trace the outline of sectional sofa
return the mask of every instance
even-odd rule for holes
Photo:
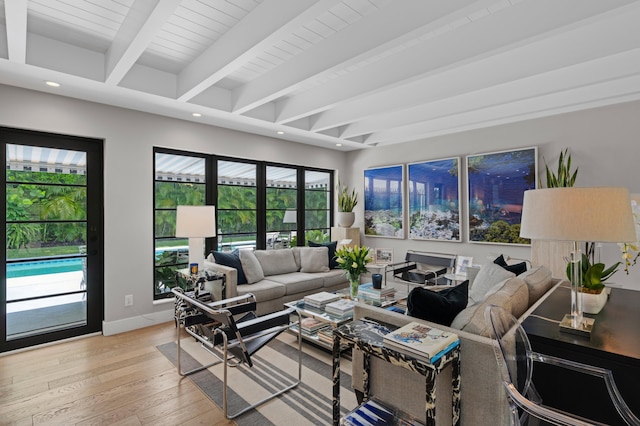
[[[461,357],[461,425],[485,425],[490,426],[510,424],[509,408],[492,346],[488,327],[484,320],[485,307],[491,304],[502,306],[520,319],[526,318],[562,280],[552,279],[550,270],[542,266],[532,269],[521,275],[505,279],[493,284],[484,279],[488,275],[481,270],[477,276],[484,281],[473,283],[468,294],[478,300],[469,299],[469,305],[456,315],[450,327],[363,304],[356,304],[354,318],[369,318],[400,326],[412,321],[422,322],[431,326],[457,333],[460,339]],[[425,398],[425,388],[424,377],[408,371],[372,356],[370,370],[370,391],[373,396],[395,407],[424,422]],[[451,425],[451,366],[439,374],[436,384],[436,401],[437,425]],[[353,349],[352,376],[354,390],[361,392],[363,382],[362,355],[359,350]],[[487,268],[495,270],[497,266],[492,264]]]
[[[253,292],[257,301],[256,314],[262,315],[283,309],[284,303],[300,299],[307,295],[323,291],[331,292],[346,288],[349,284],[343,269],[331,269],[335,249],[335,244],[317,247],[294,247],[290,249],[260,250],[242,250],[226,253],[214,252],[205,259],[205,268],[226,274],[226,296],[231,297]]]

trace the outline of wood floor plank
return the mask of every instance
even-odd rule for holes
[[[41,424],[119,425],[130,426],[145,424],[181,424],[234,425],[226,419],[218,407],[187,379],[180,378],[173,365],[155,347],[175,339],[175,328],[173,322],[167,323],[113,336],[94,336],[8,355],[0,357],[0,424],[15,426]]]

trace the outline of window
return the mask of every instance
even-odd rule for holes
[[[294,165],[278,164],[154,148],[154,299],[171,297],[171,290],[176,284],[176,270],[186,268],[188,264],[188,239],[175,237],[176,209],[177,205],[216,205],[217,237],[208,239],[206,244],[207,250],[231,251],[237,249],[273,249],[304,245],[309,241],[319,242],[328,241],[331,217],[333,171],[308,168]]]
[[[217,161],[218,168],[217,191],[217,218],[218,250],[229,251],[238,248],[253,248],[257,247],[256,239],[257,233],[257,189],[256,185],[257,167],[256,163],[247,163],[222,160]]]
[[[154,298],[170,295],[171,288],[175,286],[176,269],[186,268],[188,264],[188,239],[184,238],[180,239],[175,238],[176,216],[176,206],[181,205],[205,205],[205,158],[156,152],[155,157],[154,224]]]
[[[297,224],[297,170],[294,168],[290,168],[271,166],[267,166],[266,171],[266,249],[275,249],[296,246]]]
[[[333,186],[332,181],[333,174],[329,172],[315,171],[306,170],[305,173],[305,236],[307,241],[319,242],[328,242],[330,238],[331,210],[332,190]]]

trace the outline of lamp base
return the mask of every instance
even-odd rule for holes
[[[563,332],[589,337],[592,331],[595,320],[592,318],[583,317],[582,323],[577,326],[579,327],[572,327],[572,320],[573,318],[571,314],[566,314],[563,319],[559,324],[561,333]]]

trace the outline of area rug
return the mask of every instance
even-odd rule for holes
[[[255,410],[251,410],[234,420],[239,426],[268,425],[328,425],[332,423],[332,376],[331,353],[303,341],[303,360],[302,383],[297,387],[262,405]],[[252,403],[263,398],[276,387],[280,388],[297,378],[297,341],[295,335],[283,333],[266,347],[262,348],[253,358],[254,368],[241,367],[228,369],[230,387],[228,392],[229,410],[232,414],[248,403]],[[222,408],[222,382],[223,368],[220,364],[187,377],[198,387],[218,406]],[[213,362],[214,358],[193,339],[185,338],[181,343],[183,354],[181,359],[183,371]],[[342,357],[341,362],[341,410],[343,416],[358,405],[351,386],[351,361]],[[172,342],[156,347],[176,366],[176,343]]]

